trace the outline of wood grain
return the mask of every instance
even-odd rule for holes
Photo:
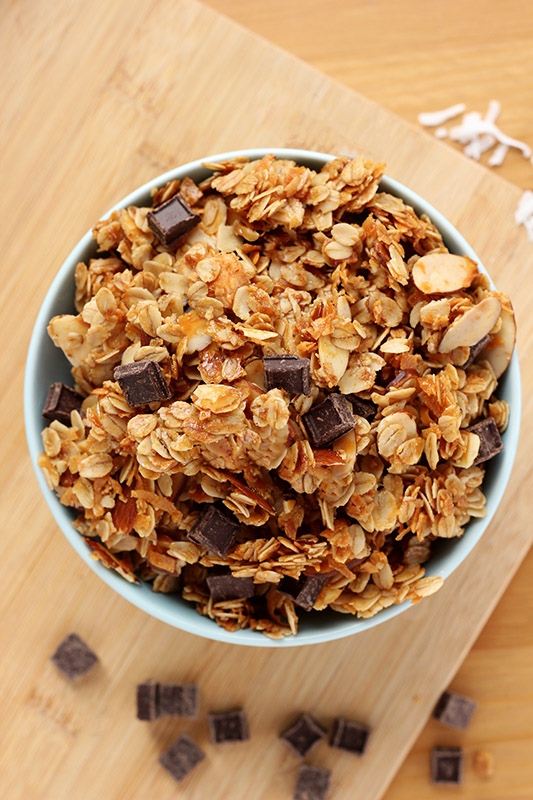
[[[531,321],[523,275],[532,248],[511,220],[519,191],[366,99],[191,1],[130,2],[75,4],[63,0],[7,4],[0,40],[5,79],[2,89],[3,127],[0,132],[2,248],[0,312],[9,339],[1,355],[2,495],[0,524],[3,536],[0,686],[3,690],[0,768],[3,797],[48,800],[144,800],[148,797],[218,798],[255,796],[264,800],[291,797],[296,764],[275,739],[294,711],[309,708],[326,724],[338,713],[368,721],[374,730],[371,748],[361,762],[320,745],[311,761],[334,769],[332,798],[379,799],[425,722],[439,692],[448,684],[529,546],[532,534],[524,498],[531,490],[527,432],[523,435],[513,479],[497,517],[475,552],[446,583],[441,593],[394,621],[348,640],[295,651],[255,651],[201,640],[172,629],[126,604],[85,568],[57,530],[37,490],[25,449],[21,409],[22,371],[32,323],[50,280],[74,243],[106,207],[156,173],[189,159],[241,146],[294,145],[339,152],[365,151],[389,160],[389,174],[404,181],[444,212],[468,238],[501,288],[513,296],[519,321],[526,415],[531,413]],[[482,701],[473,729],[500,748],[495,754],[508,781],[482,786],[469,771],[464,797],[530,797],[533,785],[526,749],[531,740],[531,719],[517,712],[515,738],[500,739],[494,708],[510,702],[517,710],[531,679],[532,636],[524,633],[520,618],[497,617],[493,635],[479,641],[477,667],[458,686]],[[203,711],[244,704],[250,716],[253,741],[234,750],[208,746],[205,722],[160,721],[152,726],[134,720],[133,686],[150,675],[162,680],[200,680]],[[78,686],[67,686],[48,659],[58,641],[73,628],[100,654],[102,664]],[[156,765],[157,755],[184,729],[206,747],[209,760],[180,788]],[[424,775],[427,741],[457,742],[445,729],[429,728],[388,797],[433,797]],[[520,600],[525,607],[529,596],[522,586]]]

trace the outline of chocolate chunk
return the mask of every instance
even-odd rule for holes
[[[175,741],[159,759],[160,764],[174,777],[176,781],[182,781],[205,757],[205,753],[186,735],[182,735],[179,739]]]
[[[321,727],[308,713],[303,713],[296,721],[293,725],[283,732],[280,737],[289,747],[294,754],[300,757],[304,757],[312,747],[326,735],[326,730]]]
[[[499,453],[505,448],[496,424],[492,417],[488,417],[470,426],[466,430],[479,436],[480,440],[480,447],[478,455],[473,464],[476,465],[490,459]]]
[[[320,447],[330,444],[335,440],[355,427],[355,420],[348,401],[342,394],[331,394],[319,405],[311,408],[302,418],[313,446]]]
[[[303,575],[299,580],[288,577],[282,578],[277,587],[279,592],[288,596],[297,605],[308,611],[312,609],[316,600],[328,578],[325,575],[318,574],[314,575]]]
[[[247,598],[252,597],[255,593],[255,586],[252,578],[241,578],[235,577],[229,572],[229,573],[208,575],[207,579],[207,583],[212,599],[214,603],[242,598]]]
[[[293,800],[326,800],[329,788],[331,772],[329,770],[302,764],[298,770],[298,776],[295,791],[293,796]]]
[[[353,413],[366,419],[370,420],[374,418],[377,412],[377,407],[373,402],[361,398],[354,394],[346,395],[352,406]]]
[[[56,420],[70,427],[71,421],[71,411],[75,410],[80,411],[84,398],[83,396],[71,388],[60,382],[55,382],[50,386],[42,413],[43,418],[50,420]]]
[[[220,557],[225,557],[230,548],[232,547],[240,531],[240,527],[238,523],[228,515],[219,510],[215,505],[211,505],[207,511],[203,512],[198,520],[186,537],[192,541],[206,548]]]
[[[51,659],[64,675],[71,680],[75,680],[88,672],[97,663],[98,659],[96,655],[77,634],[71,632],[60,644]]]
[[[365,752],[370,731],[368,727],[357,722],[340,718],[336,718],[330,741],[330,746],[348,751],[354,754],[361,755]]]
[[[467,361],[460,368],[465,369],[468,367],[474,362],[477,357],[486,347],[490,341],[490,336],[487,334],[478,342],[474,345],[470,347],[470,352]]]
[[[200,216],[191,210],[183,198],[178,194],[148,212],[147,217],[147,221],[149,226],[163,245],[167,247],[194,228],[201,220]]]
[[[118,382],[128,405],[134,407],[167,400],[172,396],[159,364],[151,360],[144,360],[116,367],[113,374],[114,380]]]
[[[459,785],[462,783],[463,769],[463,750],[459,747],[436,747],[432,749],[431,758],[431,776],[433,784],[446,785]]]
[[[158,692],[159,702],[158,716],[173,716],[193,718],[198,717],[199,694],[197,685],[191,684],[159,684]]]
[[[225,742],[239,742],[248,740],[250,738],[246,714],[243,709],[232,710],[232,711],[208,714],[208,723],[211,741],[215,744]]]
[[[310,363],[309,359],[299,357],[295,355],[287,354],[281,355],[268,355],[263,357],[264,375],[264,382],[266,391],[276,388],[283,389],[289,393],[294,394],[301,394],[308,395],[310,392]]]
[[[462,730],[466,729],[476,708],[476,702],[467,697],[457,694],[448,692],[444,692],[438,702],[433,715],[435,719],[448,726]]]
[[[137,719],[147,721],[153,721],[159,716],[158,711],[158,685],[155,681],[151,680],[137,686]]]

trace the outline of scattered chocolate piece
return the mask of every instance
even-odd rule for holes
[[[463,750],[459,747],[436,747],[432,749],[431,758],[431,776],[433,784],[444,785],[461,785],[463,773]]]
[[[448,726],[462,730],[466,730],[477,705],[476,702],[465,696],[445,691],[441,696],[435,708],[433,716],[440,722]]]
[[[340,718],[336,718],[330,741],[330,746],[348,751],[358,755],[363,755],[366,749],[368,738],[371,730],[368,727],[357,722]]]
[[[311,408],[302,418],[313,446],[320,447],[329,444],[355,427],[355,420],[348,401],[342,394],[331,394],[320,404]]]
[[[300,757],[304,757],[312,747],[326,735],[326,730],[321,727],[308,713],[303,713],[296,721],[295,723],[282,733],[280,737],[288,746],[294,754]]]
[[[158,685],[154,680],[150,680],[137,686],[137,719],[145,721],[153,721],[159,716],[158,711]]]
[[[51,659],[58,668],[65,676],[71,680],[75,680],[88,672],[97,663],[98,658],[95,654],[76,633],[70,633],[59,645]]]
[[[263,357],[265,390],[268,390],[276,388],[283,389],[292,394],[301,394],[308,395],[310,392],[310,363],[309,359],[290,354],[284,354],[280,355],[267,355]]]
[[[297,579],[285,577],[280,581],[277,588],[279,592],[286,595],[292,599],[294,603],[308,611],[312,609],[314,604],[324,585],[328,579],[327,575],[318,574],[314,575],[305,575]]]
[[[195,718],[198,714],[199,696],[198,687],[193,684],[159,684],[158,693],[159,703],[158,716],[173,716]]]
[[[326,800],[330,782],[331,771],[303,764],[299,768],[297,782],[293,798],[293,800]]]
[[[179,193],[147,213],[147,221],[149,226],[163,245],[167,247],[194,228],[201,220],[200,216],[191,210]]]
[[[366,419],[370,420],[374,418],[377,412],[377,407],[373,402],[361,398],[354,394],[346,395],[352,406],[353,413]]]
[[[175,741],[159,759],[160,764],[179,782],[185,778],[205,757],[205,753],[194,743],[190,737],[186,735],[182,735],[179,739]]]
[[[480,447],[478,455],[472,465],[477,465],[492,458],[505,448],[496,424],[492,417],[488,417],[470,426],[466,430],[479,436],[480,440]]]
[[[247,598],[252,597],[255,593],[255,586],[252,578],[244,578],[234,577],[230,572],[222,574],[208,576],[206,580],[213,602],[227,601],[242,598]]]
[[[114,380],[118,382],[128,405],[132,407],[140,406],[169,399],[172,395],[159,364],[151,360],[144,360],[116,367],[113,374]]]
[[[474,345],[470,347],[470,352],[467,361],[460,368],[465,369],[468,367],[474,362],[477,357],[486,347],[490,341],[490,336],[487,334],[478,342]]]
[[[216,744],[226,742],[240,742],[248,740],[250,737],[246,714],[243,709],[231,710],[233,711],[215,713],[213,712],[208,714],[208,724],[211,741]]]
[[[71,388],[60,382],[55,382],[50,386],[43,409],[42,414],[43,418],[50,420],[56,420],[70,427],[71,419],[71,411],[75,410],[80,411],[84,398],[83,396]]]
[[[206,548],[220,557],[225,557],[227,553],[234,543],[240,531],[240,527],[238,523],[228,515],[219,510],[215,505],[211,505],[208,510],[202,513],[200,517],[186,537],[192,541]]]

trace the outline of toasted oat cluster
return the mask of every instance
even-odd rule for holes
[[[254,162],[243,159],[207,165],[212,175],[197,186],[190,178],[172,181],[153,194],[153,208],[127,207],[93,227],[99,255],[75,269],[76,314],[53,317],[47,330],[71,363],[75,390],[85,397],[79,411],[69,406],[70,426],[48,409],[40,467],[62,503],[79,511],[75,525],[98,559],[130,581],[151,581],[155,592],[178,593],[227,630],[249,627],[275,637],[298,633],[298,614],[327,609],[367,618],[391,605],[428,596],[441,588],[441,578],[423,576],[436,539],[461,536],[469,519],[485,515],[484,462],[500,449],[499,434],[507,425],[509,406],[493,396],[514,345],[514,317],[508,298],[494,291],[471,259],[449,253],[432,221],[378,187],[386,165],[362,159],[335,158],[319,172],[270,155]]]

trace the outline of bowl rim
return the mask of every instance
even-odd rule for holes
[[[369,619],[344,616],[342,624],[333,630],[299,632],[294,636],[272,639],[261,633],[247,629],[230,632],[218,626],[214,620],[198,615],[198,622],[180,618],[180,605],[155,601],[153,592],[140,592],[138,586],[130,583],[91,557],[91,552],[66,515],[66,510],[49,487],[37,463],[37,458],[42,451],[41,430],[36,421],[34,396],[36,388],[35,369],[41,341],[53,313],[59,287],[74,269],[93,240],[90,229],[68,254],[46,293],[34,325],[27,355],[24,385],[24,412],[26,435],[32,463],[41,491],[57,525],[76,552],[104,582],[131,603],[157,619],[177,628],[204,638],[227,643],[261,647],[292,647],[329,642],[368,630],[406,612],[412,604],[406,602],[384,609]],[[502,498],[510,476],[517,448],[521,416],[521,383],[516,346],[507,371],[513,400],[513,408],[505,435],[506,447],[499,457],[498,480],[487,498],[487,513],[477,528],[468,535],[468,523],[464,535],[454,543],[453,550],[442,557],[445,565],[434,571],[429,561],[425,575],[439,574],[445,581],[474,548],[487,528]],[[128,194],[100,217],[104,220],[114,211],[129,205],[137,205],[144,194],[174,178],[181,178],[209,163],[245,156],[251,160],[269,154],[303,163],[311,160],[326,163],[337,157],[323,152],[294,148],[263,147],[230,151],[204,157],[174,168],[152,179]],[[410,205],[426,213],[445,238],[454,241],[454,247],[476,261],[481,271],[488,275],[479,256],[447,218],[415,192],[396,180],[385,175],[380,182],[380,188],[397,195]],[[201,620],[211,623],[203,629]]]

